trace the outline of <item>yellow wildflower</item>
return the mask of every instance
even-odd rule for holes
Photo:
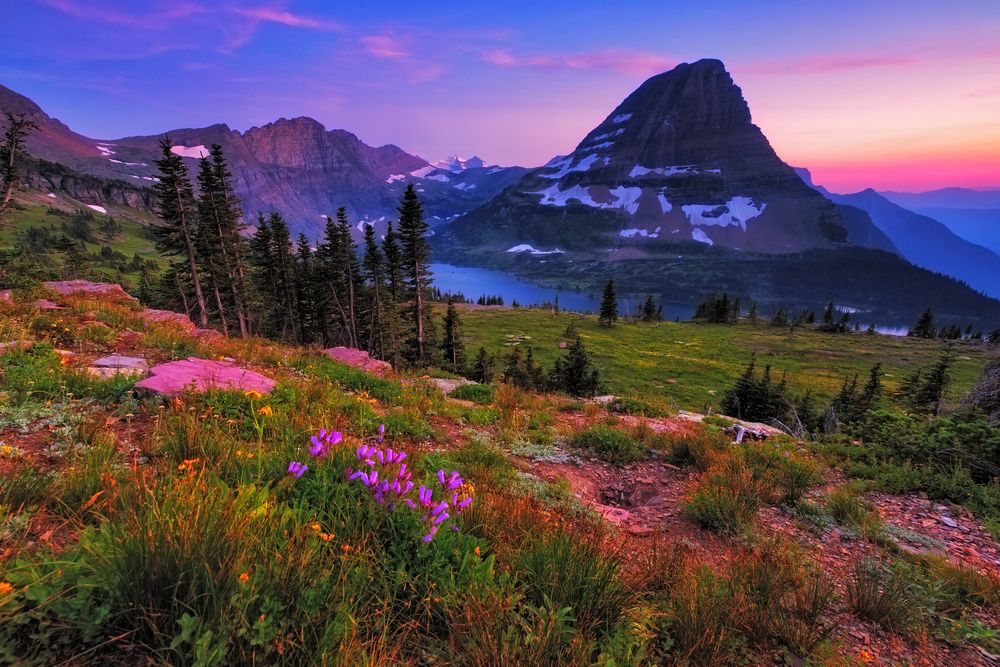
[[[263,398],[263,394],[258,391],[254,390],[248,390],[244,392],[245,396],[253,400],[258,400]]]
[[[270,417],[273,416],[273,411],[270,405],[265,405],[258,409],[258,415]]]

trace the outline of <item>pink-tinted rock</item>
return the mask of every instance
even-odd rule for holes
[[[344,364],[358,368],[375,375],[383,376],[392,370],[392,366],[387,362],[373,358],[365,351],[357,349],[340,346],[323,350],[322,353],[334,360]]]
[[[137,357],[132,357],[119,354],[113,354],[94,360],[91,364],[92,366],[99,367],[131,369],[144,370],[149,368],[144,358]]]
[[[0,354],[3,354],[9,351],[21,351],[29,349],[32,345],[31,341],[23,340],[16,340],[4,343],[0,343]]]
[[[263,394],[271,393],[276,383],[274,380],[230,362],[209,360],[193,357],[187,359],[160,364],[150,369],[151,375],[137,383],[136,387],[156,393],[170,396],[177,395],[190,391],[205,391],[211,389],[226,389],[246,391],[257,391]]]
[[[0,290],[0,301],[13,302],[12,290]]]
[[[61,295],[84,294],[107,296],[135,301],[137,300],[130,295],[118,284],[99,283],[83,280],[71,280],[67,281],[51,281],[42,283],[45,287],[52,290]]]
[[[225,338],[223,334],[217,330],[197,328],[193,332],[194,337],[204,341],[214,341],[221,340]]]
[[[33,307],[39,310],[46,311],[60,310],[64,309],[64,307],[50,300],[46,299],[40,299],[34,302]]]
[[[178,326],[188,332],[194,332],[196,328],[194,324],[188,316],[177,312],[165,310],[151,309],[147,308],[140,313],[140,317],[147,323],[170,323]]]

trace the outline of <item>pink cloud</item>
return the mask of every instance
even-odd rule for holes
[[[263,6],[254,8],[233,8],[236,13],[256,21],[275,23],[291,27],[319,30],[334,31],[340,31],[344,29],[343,25],[338,22],[295,14],[286,10]]]
[[[543,70],[563,69],[584,70],[608,70],[626,74],[646,75],[661,72],[676,64],[674,60],[653,52],[611,49],[571,54],[516,55],[507,50],[498,49],[482,53],[481,58],[487,63],[506,68],[529,68]]]
[[[171,4],[164,10],[146,14],[123,12],[99,7],[91,2],[79,4],[74,0],[38,0],[41,4],[71,16],[95,22],[135,28],[154,29],[176,20],[182,19],[205,11],[205,7],[192,3],[181,3]]]
[[[390,35],[382,34],[363,37],[359,40],[367,53],[377,58],[385,59],[408,58],[411,54],[400,41]]]
[[[775,74],[819,74],[831,72],[860,70],[874,68],[912,65],[918,62],[917,58],[906,55],[824,54],[813,56],[754,62],[741,69],[748,72]]]

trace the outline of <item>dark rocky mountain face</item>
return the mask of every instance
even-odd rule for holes
[[[529,172],[499,198],[448,226],[447,233],[473,251],[492,252],[525,245],[540,251],[556,249],[592,254],[627,250],[627,254],[644,256],[678,243],[697,243],[765,253],[789,253],[811,248],[827,248],[849,243],[893,250],[892,245],[861,216],[846,220],[837,206],[806,185],[774,152],[763,133],[752,123],[750,111],[739,90],[720,61],[702,60],[650,78],[629,96],[568,155],[557,157],[541,168]]]
[[[421,193],[430,224],[451,220],[491,199],[525,172],[523,168],[488,166],[480,159],[450,159],[434,165],[393,145],[371,147],[346,130],[327,130],[315,120],[305,117],[279,120],[241,133],[221,124],[200,128],[175,129],[167,132],[178,153],[188,158],[192,178],[197,172],[197,160],[214,142],[222,145],[233,173],[234,187],[250,224],[259,212],[278,211],[287,218],[294,233],[303,232],[315,239],[322,231],[324,217],[343,205],[360,232],[365,221],[382,231],[387,221],[395,218],[400,197],[408,182],[413,182]],[[65,191],[94,204],[131,202],[142,208],[148,208],[149,194],[140,194],[155,182],[159,135],[131,137],[106,141],[86,138],[48,115],[31,100],[0,85],[0,110],[26,114],[41,128],[29,137],[28,148],[32,156],[70,168],[64,174],[51,166],[32,171],[32,186]]]

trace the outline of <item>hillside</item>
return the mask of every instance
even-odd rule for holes
[[[985,664],[997,649],[1000,547],[984,526],[997,524],[1000,508],[976,482],[961,483],[968,508],[944,500],[945,486],[924,487],[932,499],[913,492],[915,479],[938,484],[932,465],[895,463],[890,445],[872,434],[860,448],[847,436],[797,441],[767,427],[671,410],[666,404],[700,401],[705,392],[691,392],[691,376],[720,394],[738,378],[737,358],[754,349],[795,375],[821,375],[824,394],[843,371],[883,358],[894,376],[932,358],[931,343],[847,334],[848,343],[815,335],[792,338],[724,326],[620,324],[604,334],[591,318],[575,318],[579,330],[604,359],[654,359],[669,338],[678,340],[662,387],[634,384],[631,402],[604,404],[523,392],[506,385],[464,386],[445,396],[458,383],[389,370],[370,375],[313,351],[262,340],[232,341],[196,328],[182,316],[147,310],[116,287],[87,284],[57,284],[0,296],[0,339],[18,341],[0,351],[4,392],[0,424],[0,651],[4,659],[88,664],[215,661],[356,664],[365,660],[396,664],[495,664],[498,655],[520,664],[769,664],[781,660],[845,664],[934,663]],[[470,345],[501,334],[519,316],[539,352],[550,349],[566,317],[486,309],[466,312]],[[949,412],[985,359],[982,348],[962,344]],[[880,407],[895,419],[894,434],[923,433],[927,418],[907,420],[889,396]],[[630,370],[609,362],[602,368],[612,386],[628,387]],[[199,365],[212,371],[184,389],[183,373]],[[739,425],[765,440],[732,444]],[[402,483],[376,490],[374,470]],[[411,493],[407,481],[426,486],[436,501]],[[957,412],[937,422],[974,425]],[[720,360],[716,348],[724,343],[739,349]],[[866,487],[848,481],[848,475],[871,480]]]

